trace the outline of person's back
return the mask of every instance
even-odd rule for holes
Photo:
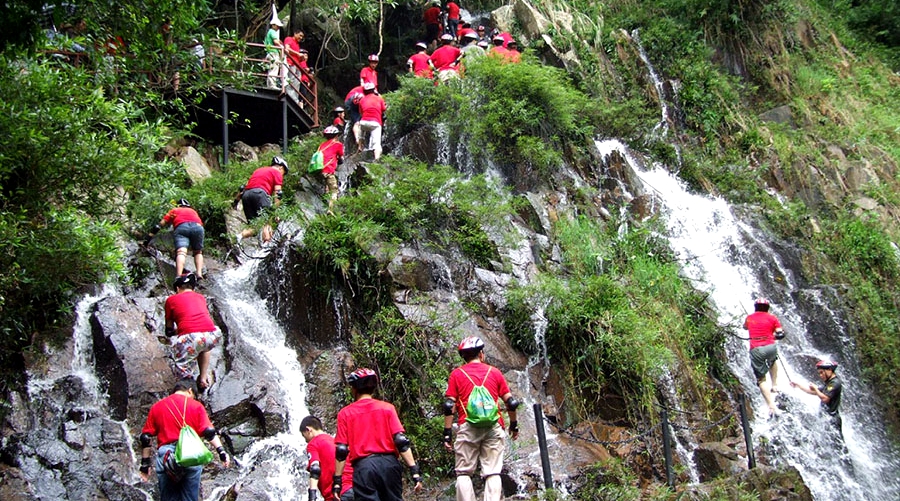
[[[423,50],[411,55],[407,62],[408,67],[413,74],[418,77],[429,78],[433,78],[433,73],[431,68],[431,64],[430,56]]]
[[[271,166],[267,166],[256,169],[252,174],[244,188],[246,190],[257,189],[262,189],[269,195],[273,194],[275,187],[283,184],[283,176],[280,170]]]
[[[202,295],[190,289],[168,296],[165,302],[165,312],[166,318],[171,318],[177,326],[177,331],[179,335],[198,332],[212,332],[216,327],[209,313],[206,298]]]
[[[781,327],[779,320],[769,312],[757,311],[747,316],[744,323],[744,327],[748,332],[750,340],[750,349],[772,344],[776,341],[774,335],[776,330]]]
[[[397,454],[393,439],[394,434],[404,431],[399,419],[395,408],[392,404],[373,398],[364,398],[356,401],[342,408],[338,414],[338,432],[334,441],[349,444],[349,454],[347,460],[351,464],[358,459],[372,455]]]
[[[369,93],[364,95],[359,104],[360,113],[361,117],[360,121],[376,122],[380,125],[383,125],[383,114],[386,109],[386,104],[382,97],[373,93]]]
[[[445,44],[435,50],[431,56],[432,63],[438,71],[449,70],[459,57],[461,52],[460,49],[450,44]]]

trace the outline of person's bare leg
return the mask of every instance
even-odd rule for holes
[[[245,239],[254,236],[256,232],[256,230],[252,228],[248,228],[243,230],[242,231],[241,235],[242,239]]]
[[[199,354],[197,358],[199,368],[198,387],[202,389],[206,389],[210,386],[210,382],[207,373],[208,368],[211,356],[210,351],[206,351]]]
[[[778,360],[776,360],[769,369],[769,373],[772,384],[771,387],[771,391],[773,394],[779,392],[777,384],[778,374],[779,373],[778,366]]]
[[[186,258],[187,252],[187,248],[178,248],[176,252],[175,264],[175,268],[176,276],[183,275]]]
[[[777,408],[775,405],[774,399],[769,387],[768,383],[764,377],[763,379],[758,381],[758,385],[763,397],[768,407],[770,418],[778,413]]]
[[[203,278],[203,265],[204,261],[202,251],[194,251],[194,257],[196,272],[198,278]]]
[[[262,241],[264,242],[268,242],[272,239],[273,235],[273,230],[271,226],[267,224],[262,229]]]

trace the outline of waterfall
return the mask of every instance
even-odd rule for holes
[[[764,448],[772,465],[787,464],[797,467],[816,500],[897,499],[900,488],[900,453],[892,445],[874,402],[875,397],[862,379],[840,311],[827,305],[837,303],[837,293],[828,287],[804,288],[787,263],[791,262],[790,245],[772,240],[724,200],[690,193],[677,178],[658,164],[644,171],[625,146],[612,140],[597,144],[599,151],[618,150],[634,170],[648,191],[658,199],[666,220],[670,245],[679,257],[683,273],[697,288],[707,292],[722,325],[729,326],[735,334],[741,334],[742,320],[755,295],[765,294],[773,303],[772,311],[782,322],[788,338],[779,343],[779,406],[787,411],[775,419],[767,419],[766,409],[750,367],[747,342],[734,336],[729,337],[725,346],[731,369],[751,399],[756,418],[751,423],[756,448]],[[817,398],[790,387],[788,380],[816,382],[811,364],[816,358],[832,358],[840,362],[838,373],[845,383],[842,404],[843,442],[820,411]]]
[[[296,351],[286,344],[285,332],[274,318],[266,304],[254,288],[258,259],[252,259],[239,267],[224,271],[217,277],[212,291],[220,298],[220,306],[229,330],[229,351],[246,353],[246,360],[256,360],[263,372],[256,376],[277,385],[282,399],[281,403],[287,411],[285,431],[254,442],[244,453],[235,458],[235,466],[239,471],[236,484],[240,484],[252,474],[252,484],[263,487],[265,495],[269,500],[295,500],[306,496],[304,468],[306,460],[305,451],[306,442],[300,433],[300,422],[309,412],[306,402],[306,387],[304,369],[299,362]],[[214,501],[225,499],[225,487],[213,491],[205,500]]]

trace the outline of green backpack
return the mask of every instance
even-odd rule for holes
[[[324,156],[322,151],[316,151],[312,156],[309,163],[308,172],[313,173],[322,171],[324,168]]]
[[[484,385],[492,368],[490,366],[481,385],[477,385],[467,373],[460,368],[461,372],[465,375],[474,386],[467,399],[466,412],[466,422],[472,426],[478,428],[488,428],[493,426],[499,421],[499,410],[496,402],[488,390]]]

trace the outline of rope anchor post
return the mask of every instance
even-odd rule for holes
[[[673,459],[671,445],[671,435],[669,425],[667,408],[663,407],[661,413],[664,458],[666,471],[667,485],[674,490],[675,485],[673,467]]]
[[[553,489],[553,483],[545,430],[543,422],[544,418],[542,412],[541,404],[535,403],[533,406],[536,430],[538,438],[539,447],[545,485],[545,489],[549,490]]]

